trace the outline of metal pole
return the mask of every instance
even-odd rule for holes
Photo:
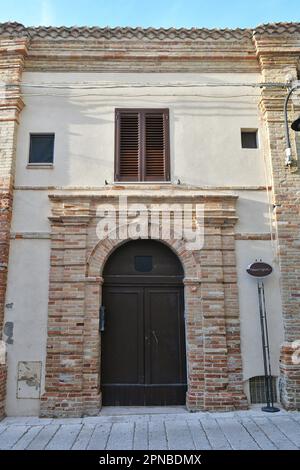
[[[262,296],[263,302],[264,316],[265,330],[266,344],[266,348],[268,364],[268,368],[269,386],[269,392],[271,404],[272,408],[274,405],[274,400],[272,382],[271,362],[270,355],[269,339],[268,330],[267,315],[265,297],[264,283],[262,281]]]
[[[261,332],[262,342],[263,358],[264,368],[265,382],[267,402],[267,406],[270,406],[269,400],[268,387],[268,369],[267,365],[266,344],[265,337],[264,320],[263,309],[261,291],[260,281],[259,280],[257,284],[258,290],[259,310],[260,316]]]
[[[265,377],[266,396],[267,406],[262,407],[262,411],[269,412],[275,412],[280,411],[278,408],[274,407],[274,400],[272,386],[272,379],[271,368],[270,353],[268,333],[268,329],[266,311],[265,295],[264,288],[264,282],[259,280],[257,284],[258,288],[259,309],[260,315],[261,332],[262,340],[263,356]]]

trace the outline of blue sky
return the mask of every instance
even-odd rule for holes
[[[17,21],[27,25],[80,25],[115,26],[192,27],[227,27],[231,28],[238,27],[252,27],[262,23],[284,21],[300,21],[300,0],[160,0],[26,0],[0,0],[0,22],[11,21]]]

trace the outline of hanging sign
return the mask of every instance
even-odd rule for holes
[[[250,275],[258,278],[262,278],[267,276],[271,274],[273,270],[272,266],[264,262],[260,261],[253,262],[255,263],[250,264],[248,268],[247,269],[248,274],[250,274]]]

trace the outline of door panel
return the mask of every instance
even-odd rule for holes
[[[112,405],[130,405],[136,403],[143,404],[144,368],[144,318],[141,314],[143,311],[143,288],[113,287],[105,287],[103,290],[103,303],[106,307],[105,330],[101,337],[102,343],[102,358],[101,362],[103,402]]]
[[[145,350],[145,388],[146,400],[149,404],[170,405],[181,404],[185,403],[186,383],[185,342],[185,338],[183,308],[183,287],[157,287],[145,288],[145,328],[147,340]]]
[[[102,382],[103,404],[108,405],[138,406],[147,405],[176,405],[185,403],[186,384],[185,340],[183,306],[183,286],[134,288],[130,287],[104,286],[103,291],[103,299],[106,310],[105,331],[102,335]]]
[[[161,288],[145,288],[145,309],[146,335],[150,338],[146,347],[148,363],[146,368],[148,373],[146,379],[148,384],[170,384],[185,383],[182,356],[183,352],[182,348],[184,340],[182,305],[183,289],[179,287]]]
[[[101,388],[103,395],[103,405],[173,405],[184,404],[187,386],[186,369],[185,336],[183,289],[183,270],[179,259],[167,246],[154,240],[136,240],[126,243],[113,252],[104,269],[103,304],[106,309],[105,330],[101,335]]]

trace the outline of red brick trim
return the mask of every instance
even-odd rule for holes
[[[97,414],[101,405],[100,363],[100,336],[98,332],[99,308],[101,301],[102,270],[108,257],[123,241],[105,239],[99,241],[96,234],[96,206],[107,199],[106,195],[50,196],[52,203],[51,267],[50,276],[48,332],[45,393],[41,400],[41,416],[80,416],[84,414]],[[180,258],[185,272],[185,299],[188,375],[187,407],[191,410],[228,410],[246,408],[247,402],[243,390],[240,345],[239,310],[234,250],[235,250],[234,229],[236,197],[228,196],[205,195],[207,237],[202,251],[187,251],[183,240],[163,240]],[[142,191],[130,202],[138,202],[142,197],[145,204],[153,202],[151,194],[146,197]],[[163,202],[172,203],[172,192],[163,197]],[[182,202],[187,202],[189,194],[188,190],[183,196]],[[117,204],[117,195],[113,195],[110,203]],[[203,198],[199,192],[198,197],[199,203]],[[216,259],[220,260],[220,265],[215,264]]]

